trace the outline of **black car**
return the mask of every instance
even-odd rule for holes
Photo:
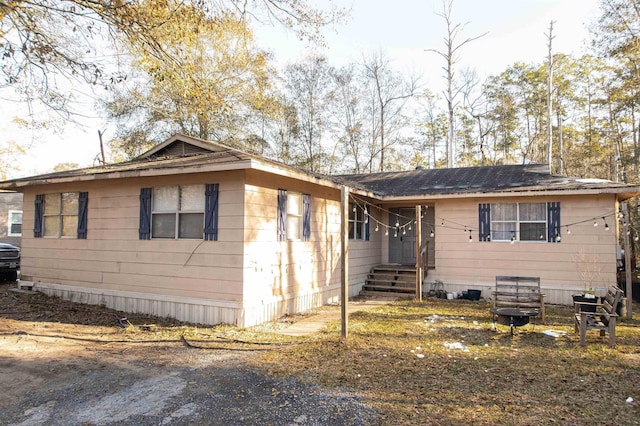
[[[16,281],[18,277],[18,272],[20,268],[20,251],[19,247],[10,244],[0,243],[0,281],[7,280],[12,281]]]

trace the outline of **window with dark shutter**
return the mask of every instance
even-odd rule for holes
[[[303,194],[303,241],[309,241],[311,233],[311,206],[310,208],[311,202],[311,196],[308,194]]]
[[[547,242],[560,242],[561,240],[560,206],[560,202],[551,202],[547,204]]]
[[[139,227],[139,240],[150,240],[151,236],[151,200],[152,188],[141,188],[140,195],[140,204]]]
[[[87,219],[88,211],[88,192],[80,192],[78,200],[78,214],[77,237],[79,239],[87,239],[87,225],[88,217]]]
[[[219,188],[219,184],[207,184],[205,191],[205,216],[204,239],[208,241],[217,241],[218,237],[218,210]]]
[[[491,231],[490,227],[491,221],[491,213],[490,204],[479,204],[479,241],[491,241]]]
[[[43,227],[44,207],[44,194],[38,194],[35,198],[35,203],[34,226],[34,238],[41,238],[42,236]]]
[[[286,211],[287,203],[287,191],[283,189],[278,189],[277,208],[277,241],[286,241],[287,237],[286,232],[286,225],[287,209]]]

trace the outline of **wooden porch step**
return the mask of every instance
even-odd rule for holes
[[[369,284],[365,284],[363,288],[366,291],[391,292],[398,293],[396,292],[409,293],[415,293],[415,287],[401,286],[374,285]]]
[[[416,273],[415,268],[405,265],[378,265],[372,268],[366,279],[361,293],[369,295],[376,294],[380,295],[385,293],[396,294],[400,293],[405,294],[415,294],[415,285]]]

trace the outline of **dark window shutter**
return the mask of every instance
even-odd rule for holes
[[[309,241],[311,233],[311,196],[308,194],[303,194],[303,241]]]
[[[37,194],[35,198],[35,203],[34,226],[34,238],[42,238],[43,228],[44,204],[44,194]]]
[[[77,239],[86,239],[87,235],[88,197],[88,192],[79,192],[78,209]]]
[[[556,237],[561,237],[560,208],[560,202],[551,202],[547,204],[547,229],[548,233],[547,240],[549,242],[559,242]]]
[[[151,236],[151,204],[152,188],[141,188],[140,195],[140,206],[139,229],[139,240],[150,240]]]
[[[479,241],[491,241],[491,234],[490,225],[491,221],[490,208],[490,204],[479,204],[479,237],[478,235]]]
[[[287,195],[287,191],[279,188],[278,193],[278,199],[277,236],[277,241],[286,241],[286,211]]]
[[[218,211],[219,189],[219,184],[207,184],[205,191],[205,216],[204,239],[208,241],[217,241],[218,237]]]

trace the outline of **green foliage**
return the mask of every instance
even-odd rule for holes
[[[274,72],[269,67],[268,54],[252,46],[252,34],[245,22],[229,14],[215,19],[200,19],[198,11],[182,8],[183,18],[170,24],[165,24],[154,36],[164,52],[171,57],[171,62],[130,46],[135,58],[133,65],[138,72],[137,81],[128,88],[117,91],[105,105],[105,109],[118,126],[117,137],[120,146],[127,155],[132,155],[153,141],[161,140],[170,134],[177,132],[209,140],[223,141],[244,148],[243,140],[251,135],[251,119],[256,115],[273,116],[280,104],[271,94],[271,76]]]

